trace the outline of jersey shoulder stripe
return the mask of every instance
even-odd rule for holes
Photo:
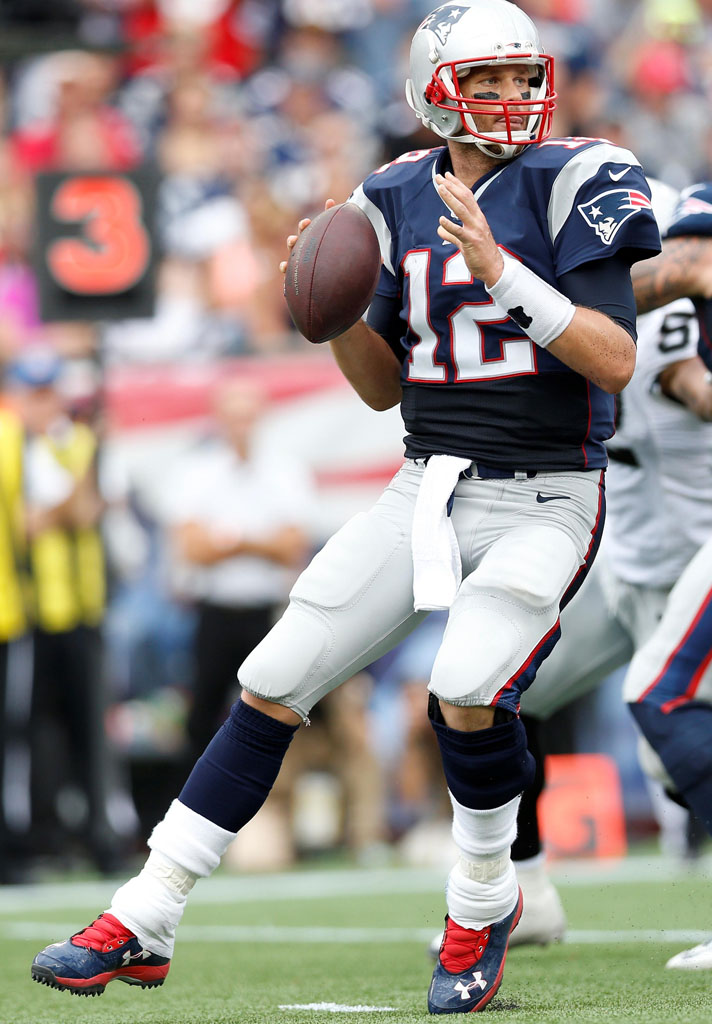
[[[392,234],[384,215],[377,205],[366,195],[363,185],[359,185],[350,196],[348,201],[358,206],[368,217],[378,237],[382,260],[386,269],[395,276],[395,270],[392,259]]]
[[[547,217],[551,239],[554,243],[558,235],[571,213],[577,196],[582,186],[600,173],[601,167],[606,164],[620,165],[624,168],[642,169],[640,163],[631,151],[602,140],[596,144],[574,151],[557,175],[552,186],[547,213]],[[611,176],[612,188],[618,181],[624,188],[626,171],[615,171],[615,177]]]

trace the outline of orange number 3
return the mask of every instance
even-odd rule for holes
[[[151,244],[147,230],[141,219],[142,209],[141,196],[133,183],[125,178],[114,176],[100,177],[88,176],[68,179],[58,187],[52,199],[51,212],[56,220],[82,224],[83,235],[79,238],[59,238],[48,246],[46,257],[49,268],[56,282],[66,290],[81,295],[110,295],[126,291],[140,281],[150,262]]]

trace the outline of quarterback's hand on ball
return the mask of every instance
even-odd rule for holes
[[[305,218],[298,223],[298,234],[287,236],[287,247],[290,253],[297,241],[299,236],[311,223],[311,219]],[[332,199],[327,199],[324,208],[326,211],[336,205],[336,201]],[[288,260],[280,261],[279,267],[280,271],[285,274]]]
[[[435,180],[440,197],[461,223],[456,222],[444,216],[440,217],[437,233],[442,239],[455,245],[461,250],[470,273],[490,287],[498,281],[504,267],[503,257],[495,242],[486,219],[470,189],[449,171],[444,176],[437,174]]]

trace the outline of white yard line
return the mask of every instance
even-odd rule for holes
[[[412,942],[425,945],[431,941],[436,929],[432,928],[280,926],[195,925],[183,924],[180,929],[180,942],[219,943],[269,943],[282,942],[290,944],[356,944]],[[567,932],[565,944],[618,944],[626,942],[696,944],[709,938],[710,932],[701,930],[661,929],[586,930],[572,929]],[[39,941],[73,933],[77,926],[76,922],[25,921],[0,923],[0,937],[16,939],[33,939]]]
[[[231,876],[223,874],[199,882],[190,898],[191,906],[269,901],[330,899],[342,896],[443,892],[447,871],[439,868],[392,867],[375,869],[347,869],[299,871],[267,875]],[[712,858],[705,857],[689,866],[661,857],[650,858],[630,857],[620,861],[578,861],[554,862],[550,869],[552,880],[562,888],[596,885],[605,886],[641,882],[694,880],[701,881],[712,879]],[[121,880],[105,880],[0,887],[0,915],[11,915],[19,911],[68,909],[79,908],[104,909]]]
[[[319,1003],[297,1004],[281,1004],[278,1009],[285,1010],[301,1010],[320,1011],[336,1013],[359,1013],[396,1011],[397,1007],[383,1006],[353,1005],[340,1004],[329,1002],[321,1002]]]

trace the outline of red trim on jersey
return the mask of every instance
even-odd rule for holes
[[[420,149],[406,152],[393,160],[382,165],[373,172],[375,174],[381,174],[393,166],[408,163],[418,162],[440,147],[432,147],[428,149]]]
[[[588,463],[588,457],[586,449],[586,443],[590,434],[592,415],[592,408],[590,392],[590,382],[587,378],[586,382],[588,410],[588,418],[586,431],[581,446],[584,459],[584,469]]]
[[[475,279],[466,267],[468,274],[468,280],[463,280],[447,281],[446,278],[448,265],[454,260],[460,258],[464,258],[461,250],[458,249],[443,262],[443,271],[441,284],[445,287],[450,284],[473,284]]]
[[[454,383],[487,383],[520,376],[537,374],[536,347],[527,336],[502,337],[499,341],[500,355],[488,357],[485,353],[485,334],[481,327],[506,324],[512,319],[506,314],[498,320],[475,321],[479,332],[480,366],[484,367],[498,363],[506,362],[507,358],[505,347],[506,342],[529,343],[533,366],[530,370],[515,371],[510,373],[499,373],[495,376],[482,375],[473,377],[463,376],[460,371],[455,352],[455,333],[453,325],[453,318],[464,308],[494,307],[497,303],[490,298],[483,302],[468,302],[464,301],[454,310],[448,314],[450,358],[454,369]]]
[[[582,572],[588,568],[588,563],[592,550],[596,544],[603,504],[603,470],[599,476],[599,499],[595,522],[591,531],[591,539],[582,564],[578,569],[561,598],[562,602]],[[528,668],[535,656],[552,635],[560,626],[560,618],[557,617],[556,622],[534,649],[528,658],[500,689],[493,699],[492,704],[496,704],[503,692],[510,688],[515,680]]]
[[[672,663],[691,636],[708,607],[712,598],[712,588],[706,595],[689,627],[676,647],[669,656],[660,672],[637,700],[636,704],[642,702],[658,684],[668,671]],[[673,699],[660,707],[666,714],[679,704],[691,699],[699,684],[700,679],[712,656],[712,651],[696,671],[684,695]]]
[[[588,568],[588,562],[593,548],[596,542],[602,512],[603,502],[603,483],[604,473],[602,469],[599,476],[599,499],[596,517],[594,524],[591,531],[591,539],[582,564],[579,567],[562,597],[562,601],[576,581],[581,573]]]
[[[560,619],[558,616],[555,623],[552,627],[544,636],[532,651],[527,659],[499,690],[491,702],[493,706],[498,702],[502,694],[507,690],[511,688],[514,682],[529,666],[541,648],[560,627]]]
[[[704,674],[712,661],[712,649],[710,651],[695,672],[684,694],[668,701],[661,705],[660,709],[663,713],[667,714],[684,704],[694,699],[701,680]]]
[[[439,380],[411,375],[413,364],[413,353],[416,347],[423,343],[423,338],[414,328],[412,322],[412,283],[409,283],[408,298],[408,317],[407,321],[410,332],[419,340],[411,346],[407,362],[409,367],[407,380],[415,382],[438,384],[448,384],[448,368],[447,363],[438,361],[437,353],[441,340],[439,333],[435,329],[431,321],[430,280],[430,269],[432,254],[432,247],[409,249],[402,258],[400,265],[403,271],[404,277],[412,278],[411,272],[406,268],[405,264],[410,254],[423,252],[427,254],[427,261],[425,273],[425,289],[426,299],[425,308],[426,322],[436,340],[432,351],[431,362],[433,367],[441,367],[444,371],[444,377]]]

